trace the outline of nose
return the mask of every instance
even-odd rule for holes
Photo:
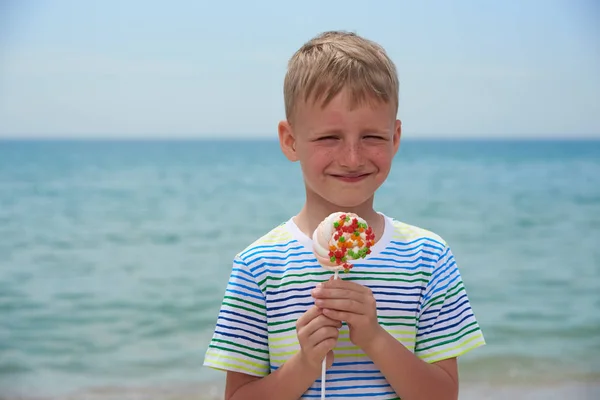
[[[359,142],[353,141],[344,141],[339,159],[340,165],[348,169],[353,170],[358,169],[364,165],[364,157],[363,153],[362,148]]]

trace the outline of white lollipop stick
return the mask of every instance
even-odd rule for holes
[[[341,267],[347,272],[354,260],[365,257],[370,252],[369,248],[374,244],[374,235],[371,228],[369,228],[364,220],[357,215],[350,213],[338,212],[331,214],[320,223],[313,233],[313,251],[317,260],[322,267],[330,271],[334,271],[334,279],[339,279],[339,271]],[[321,387],[321,400],[325,399],[327,356],[322,360]]]
[[[327,356],[323,359],[322,363],[321,380],[321,400],[325,400],[326,390],[326,366]],[[339,279],[338,270],[335,270],[334,275],[334,280]]]

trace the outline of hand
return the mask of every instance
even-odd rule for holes
[[[370,289],[359,284],[341,279],[330,279],[329,281],[319,284],[312,292],[317,307],[322,310],[323,315],[337,321],[346,321],[350,331],[350,340],[357,346],[366,351],[366,347],[379,335],[384,332],[378,322],[376,305],[376,301]]]
[[[333,320],[324,315],[318,307],[313,306],[302,315],[298,320],[296,324],[297,335],[301,347],[300,354],[301,358],[309,368],[316,371],[320,371],[323,359],[327,356],[327,368],[331,367],[334,359],[333,348],[336,346],[339,333],[339,329],[342,325],[340,321]]]

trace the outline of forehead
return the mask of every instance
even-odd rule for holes
[[[312,127],[325,124],[330,125],[361,124],[384,126],[395,120],[394,106],[379,99],[374,96],[366,96],[362,99],[358,99],[347,90],[343,90],[326,102],[322,99],[310,100],[298,103],[295,114],[296,122],[306,126]]]

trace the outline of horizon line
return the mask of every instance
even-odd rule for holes
[[[34,141],[58,142],[62,141],[93,142],[115,142],[136,141],[161,142],[170,141],[175,142],[196,141],[200,142],[221,141],[269,141],[278,142],[278,136],[225,136],[221,137],[215,136],[141,136],[137,135],[131,136],[23,136],[0,136],[0,142],[14,142],[19,141],[23,142]],[[529,135],[517,136],[467,136],[403,136],[400,140],[419,141],[600,141],[600,134],[594,135],[561,136],[557,135],[547,136],[533,136]]]

